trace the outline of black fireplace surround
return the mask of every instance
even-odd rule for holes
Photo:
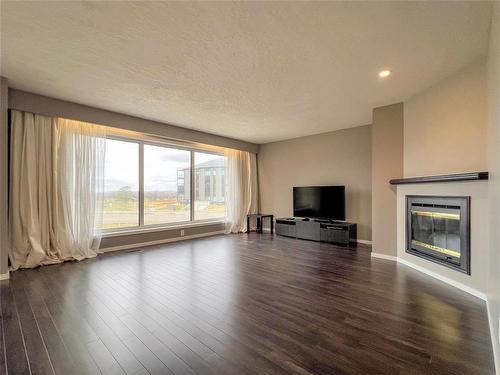
[[[470,196],[422,196],[408,195],[406,199],[406,252],[470,275]]]

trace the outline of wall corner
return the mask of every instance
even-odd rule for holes
[[[397,194],[396,187],[389,184],[389,179],[403,177],[403,144],[404,104],[402,102],[373,109],[372,130],[372,252],[388,256],[395,257],[397,253]]]

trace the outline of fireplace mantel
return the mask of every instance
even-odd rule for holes
[[[445,182],[472,181],[477,180],[488,180],[488,172],[466,172],[468,173],[463,173],[443,175],[425,176],[413,177],[396,179],[392,179],[389,181],[391,185],[406,184],[428,183]]]

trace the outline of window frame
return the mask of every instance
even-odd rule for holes
[[[119,234],[136,233],[176,228],[195,226],[206,224],[224,223],[226,218],[219,218],[195,220],[194,204],[195,196],[194,188],[195,170],[195,159],[194,154],[197,152],[212,154],[225,157],[222,151],[209,149],[199,146],[178,144],[174,142],[149,136],[128,136],[120,132],[119,134],[110,134],[106,135],[106,139],[135,143],[139,145],[139,211],[138,209],[139,218],[137,226],[100,229],[103,236]],[[154,224],[144,224],[144,146],[146,145],[189,151],[190,153],[190,213],[188,221]],[[224,197],[226,195],[224,188]]]

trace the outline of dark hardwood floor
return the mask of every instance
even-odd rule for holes
[[[404,266],[388,261],[370,258],[369,248],[359,247],[357,251],[326,244],[253,233],[249,235],[220,236],[105,255],[89,260],[13,272],[10,281],[1,282],[1,327],[3,338],[0,342],[0,366],[2,374],[231,374],[492,374],[494,369],[485,302]]]

